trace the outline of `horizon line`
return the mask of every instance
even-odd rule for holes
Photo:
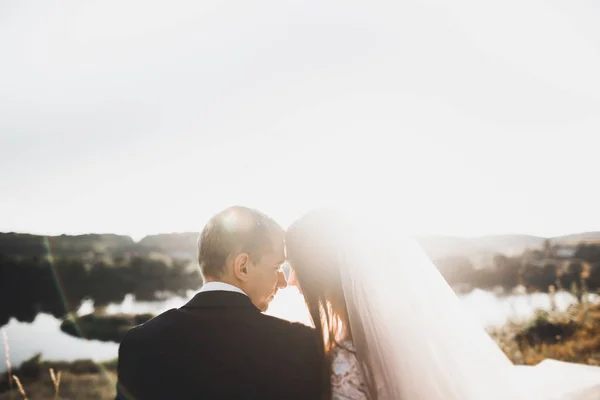
[[[69,236],[73,237],[91,235],[111,235],[131,238],[134,242],[138,242],[147,237],[163,235],[192,234],[199,234],[201,230],[162,231],[164,232],[146,233],[144,235],[119,232],[93,232],[89,231],[83,232],[75,232],[47,233],[30,231],[2,230],[0,234],[15,234],[50,237]],[[576,235],[582,235],[587,234],[600,233],[600,230],[592,230],[578,231],[564,234],[549,236],[527,233],[519,233],[515,232],[503,233],[490,233],[469,235],[434,232],[423,232],[406,234],[410,237],[443,237],[467,239],[474,239],[486,237],[519,236],[525,236],[546,239],[553,239]]]

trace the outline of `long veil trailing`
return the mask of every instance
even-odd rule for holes
[[[515,367],[486,331],[465,308],[425,253],[415,242],[407,238],[383,233],[379,228],[362,225],[344,230],[344,245],[339,256],[342,267],[342,276],[350,323],[357,355],[367,378],[377,390],[379,399],[434,400],[488,400],[549,399],[555,397],[539,397],[540,392],[533,387],[536,367]],[[589,367],[587,381],[579,383],[580,388],[589,387],[594,382],[600,384],[599,368]],[[538,384],[544,376],[537,374]],[[580,367],[565,363],[567,367]]]
[[[345,294],[353,338],[358,356],[373,386],[379,388],[379,399],[442,400],[503,400],[524,398],[511,383],[514,368],[510,361],[485,331],[463,308],[455,294],[419,246],[407,238],[378,235],[377,228],[363,227],[347,230],[340,259]]]

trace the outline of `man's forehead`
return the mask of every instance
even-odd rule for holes
[[[283,238],[277,236],[273,238],[272,243],[272,250],[273,255],[285,260],[285,244]]]

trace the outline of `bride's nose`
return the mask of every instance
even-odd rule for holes
[[[285,275],[283,271],[280,271],[278,275],[278,279],[277,286],[278,289],[284,288],[288,286]]]
[[[298,282],[297,280],[295,271],[292,269],[290,271],[290,275],[287,282],[288,286],[294,286],[298,287]]]

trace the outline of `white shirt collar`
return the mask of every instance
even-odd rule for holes
[[[243,294],[247,296],[245,292],[239,288],[233,285],[222,282],[206,282],[201,288],[198,292],[218,291],[222,291],[235,292]]]

